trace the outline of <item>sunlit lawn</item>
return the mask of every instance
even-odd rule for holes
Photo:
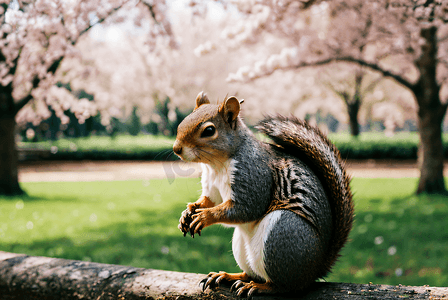
[[[177,228],[178,219],[187,202],[194,201],[199,194],[200,186],[198,179],[178,178],[171,184],[166,180],[113,182],[41,183],[30,183],[22,184],[30,196],[25,198],[0,199],[0,250],[33,255],[51,256],[160,269],[205,273],[222,270],[238,271],[231,253],[231,242],[232,230],[218,225],[205,229],[201,237],[184,237]],[[351,240],[333,271],[325,280],[366,283],[370,282],[394,284],[448,286],[448,198],[439,197],[411,196],[416,184],[416,179],[353,179],[356,207],[356,221],[351,236]]]

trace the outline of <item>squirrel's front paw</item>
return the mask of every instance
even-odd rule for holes
[[[183,211],[180,220],[179,218],[179,223],[178,228],[183,232],[184,236],[184,238],[189,230],[190,224],[192,220],[191,215],[186,209],[185,211]]]
[[[196,203],[190,203],[187,205],[187,209],[183,211],[179,220],[179,223],[178,228],[183,232],[184,236],[184,238],[188,232],[193,237],[194,237],[194,233],[190,228],[191,222],[193,221],[193,217],[192,217],[195,213],[197,208],[195,204]]]
[[[213,223],[212,219],[212,215],[209,210],[210,209],[197,209],[195,214],[192,215],[192,219],[193,219],[190,225],[190,232],[193,237],[196,232],[200,237],[202,229],[212,224]]]

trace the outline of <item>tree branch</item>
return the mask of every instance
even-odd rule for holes
[[[31,91],[30,94],[29,94],[21,99],[17,102],[15,103],[14,108],[14,114],[17,114],[27,103],[33,99],[33,96],[31,95]]]
[[[393,79],[405,87],[412,90],[415,85],[407,80],[401,76],[390,71],[384,69],[377,64],[364,61],[365,60],[355,58],[350,56],[344,57],[335,57],[322,60],[314,62],[303,62],[285,69],[295,69],[314,66],[319,66],[328,64],[334,62],[348,62],[355,63],[368,68],[372,70],[380,72],[384,77],[389,77]],[[265,74],[268,75],[270,74]]]
[[[141,3],[147,7],[150,12],[151,15],[153,19],[156,24],[161,24],[157,21],[155,12],[152,4],[145,2],[147,1],[142,1]]]
[[[335,88],[333,84],[329,81],[326,81],[322,83],[334,93],[336,94],[348,105],[349,100],[350,96],[347,92],[343,90],[339,90]]]
[[[14,108],[14,114],[17,114],[27,103],[33,99],[32,92],[38,86],[40,82],[40,80],[36,74],[32,82],[32,87],[30,90],[29,94],[21,99],[15,103]]]
[[[1,25],[5,24],[5,12],[8,10],[9,4],[5,3],[1,3],[0,6],[1,7],[3,8],[4,12],[4,13],[0,15],[1,24],[3,24]]]
[[[156,4],[152,3],[153,2],[149,3],[146,1],[141,1],[141,3],[147,7],[155,23],[156,24],[161,27],[164,32],[164,34],[170,38],[170,44],[172,47],[176,47],[176,44],[173,38],[172,39],[173,34],[172,30],[171,25],[166,19],[161,22],[157,20],[157,13],[155,9]]]
[[[117,11],[123,7],[124,3],[120,5],[111,10],[104,18],[100,19],[96,22],[88,26],[83,30],[79,33],[78,38],[73,41],[71,41],[73,46],[74,45],[75,45],[80,36],[81,36],[87,32],[94,26],[102,23],[113,14]]]
[[[318,2],[319,1],[313,0],[300,0],[299,2],[301,3],[302,7],[302,9],[307,9],[309,8]]]
[[[371,91],[383,80],[383,76],[380,77],[376,79],[371,81],[367,87],[365,88],[364,89],[362,93],[365,94]]]

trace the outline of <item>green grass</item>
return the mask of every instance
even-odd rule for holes
[[[0,250],[18,253],[66,258],[160,269],[197,272],[208,272],[210,268],[217,268],[221,265],[236,265],[229,250],[232,231],[219,226],[210,229],[208,239],[184,238],[177,227],[179,217],[187,202],[196,200],[200,190],[199,180],[178,178],[170,185],[167,180],[133,181],[120,182],[30,183],[22,184],[31,197],[27,198],[0,198]]]
[[[171,184],[166,180],[111,182],[43,183],[23,183],[30,196],[25,198],[0,198],[0,250],[33,255],[41,255],[168,270],[205,273],[222,270],[234,272],[239,270],[231,254],[231,242],[232,230],[216,225],[205,229],[201,237],[184,237],[177,228],[178,219],[187,202],[195,201],[200,193],[200,184],[198,179],[178,178]],[[416,186],[416,179],[366,179],[354,178],[352,187],[355,193],[356,215],[355,224],[350,236],[351,242],[344,248],[342,257],[326,280],[364,283],[448,286],[448,217],[448,198],[410,195]]]
[[[351,242],[343,249],[342,256],[333,273],[328,277],[330,281],[334,280],[361,283],[373,282],[378,283],[416,285],[448,286],[448,262],[446,258],[448,253],[448,197],[423,195],[419,196],[410,195],[417,185],[417,179],[410,178],[402,179],[368,179],[354,178],[353,183],[353,189],[355,193],[355,224],[350,236]]]

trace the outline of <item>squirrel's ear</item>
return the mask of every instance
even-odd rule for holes
[[[236,125],[236,121],[240,111],[240,103],[236,97],[233,96],[227,99],[226,99],[224,103],[220,106],[219,111],[219,112],[227,123],[231,126],[232,129],[235,129]]]
[[[201,105],[205,104],[209,104],[210,102],[208,98],[204,92],[202,90],[198,95],[196,99],[196,105],[194,109],[195,110],[201,106]]]

